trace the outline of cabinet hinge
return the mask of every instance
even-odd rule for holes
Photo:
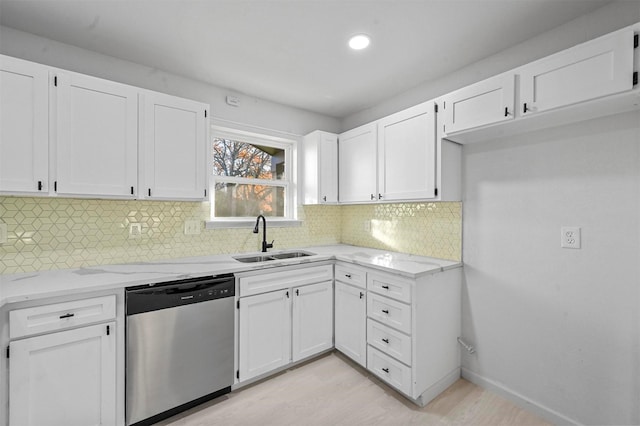
[[[438,104],[434,104],[434,109],[435,113],[438,113]]]
[[[10,346],[7,346],[6,351],[6,358],[9,359],[10,357]]]
[[[106,328],[106,335],[109,336],[110,334],[110,325],[107,325]]]
[[[237,370],[236,373],[236,378],[239,379],[240,377],[239,370]]]
[[[633,73],[633,85],[637,85],[638,83],[638,73],[637,71]]]
[[[634,49],[639,47],[639,34],[634,34]]]
[[[57,76],[54,76],[54,86],[57,87]]]

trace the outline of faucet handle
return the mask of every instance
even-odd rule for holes
[[[273,244],[275,240],[272,240],[272,242],[267,244],[266,247],[269,248],[273,248]]]

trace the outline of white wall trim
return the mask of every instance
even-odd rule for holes
[[[522,395],[512,390],[500,383],[484,377],[469,370],[463,367],[461,370],[461,375],[464,379],[496,394],[510,401],[519,407],[532,413],[556,425],[580,425],[582,424]]]

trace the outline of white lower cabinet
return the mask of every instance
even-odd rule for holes
[[[81,301],[74,309],[68,302],[12,311],[10,317],[14,319],[22,317],[29,318],[49,317],[52,312],[58,312],[59,331],[20,338],[10,342],[9,375],[9,424],[19,426],[61,425],[65,426],[118,425],[117,397],[117,350],[115,308],[109,322],[65,329],[65,325],[72,327],[83,322],[83,309]],[[87,305],[100,306],[110,309],[109,304],[116,300],[114,295],[110,298],[87,299]],[[91,322],[92,318],[84,321]]]
[[[245,380],[257,376],[287,364],[290,362],[291,343],[291,333],[290,290],[286,289],[247,297],[240,299],[239,312],[239,380]]]
[[[367,368],[382,380],[402,393],[419,405],[425,405],[443,391],[460,377],[460,361],[457,341],[460,331],[460,304],[461,270],[457,268],[422,276],[412,279],[372,270],[367,271]]]
[[[366,290],[361,288],[346,284],[336,280],[335,287],[335,348],[362,366],[366,368]]]
[[[266,374],[290,363],[304,359],[333,347],[333,280],[310,283],[306,271],[323,271],[329,265],[290,269],[280,268],[275,272],[252,272],[238,275],[239,300],[238,305],[238,366],[237,379],[241,382]],[[257,282],[264,290],[280,287],[285,280],[289,284],[286,288],[255,294]],[[295,275],[301,285],[296,285]],[[244,296],[248,292],[253,295]]]

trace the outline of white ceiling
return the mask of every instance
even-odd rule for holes
[[[359,111],[425,82],[439,77],[514,45],[609,3],[604,0],[282,0],[74,0],[0,0],[0,24],[51,39],[230,89],[245,94],[340,118]],[[347,48],[348,37],[361,31],[373,37],[370,48],[358,53]]]

